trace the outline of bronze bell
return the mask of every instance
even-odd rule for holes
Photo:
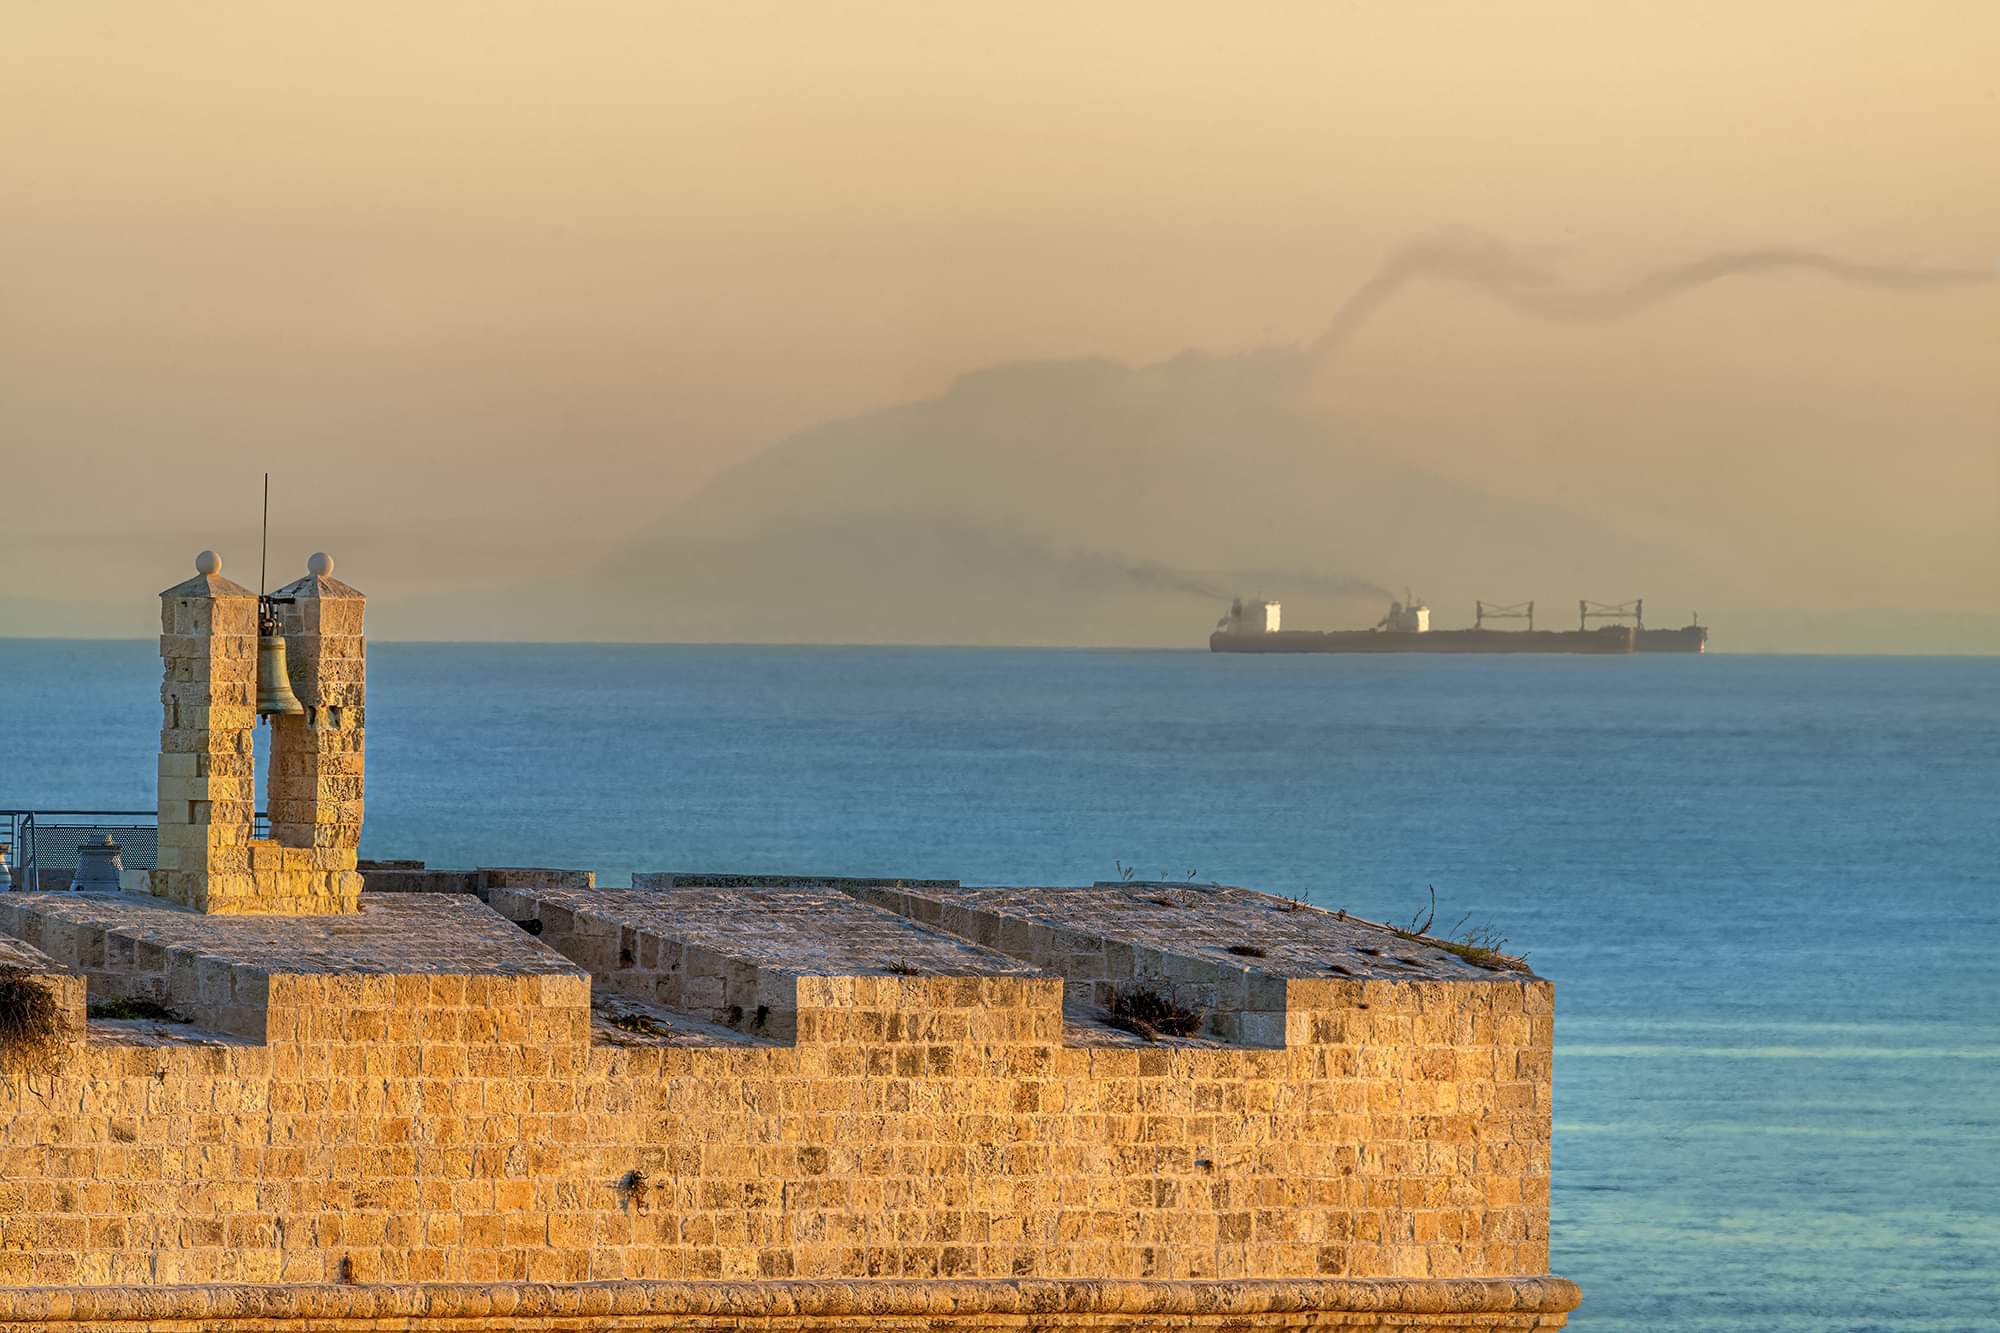
[[[267,605],[260,609],[256,712],[260,716],[304,714],[305,709],[290,687],[286,655],[286,644],[274,614]]]

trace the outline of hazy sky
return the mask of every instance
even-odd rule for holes
[[[0,524],[9,552],[0,633],[146,633],[153,597],[207,544],[254,581],[258,473],[274,472],[274,567],[288,576],[320,546],[373,598],[378,632],[543,636],[508,617],[509,586],[582,577],[724,470],[815,423],[942,392],[962,373],[1025,357],[1104,356],[1130,362],[1309,341],[1388,251],[1439,226],[1465,225],[1538,249],[1583,283],[1738,246],[1804,246],[1875,262],[1993,268],[2000,263],[2000,7],[1992,4],[808,4],[113,4],[18,2],[0,11]],[[1619,326],[1540,326],[1461,290],[1420,289],[1385,314],[1312,392],[1357,440],[1456,482],[1728,552],[1743,574],[1709,600],[1814,613],[1858,606],[2000,618],[2000,287],[1893,295],[1780,276],[1716,287]],[[445,619],[439,597],[472,595]]]

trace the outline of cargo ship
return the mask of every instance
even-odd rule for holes
[[[1489,607],[1476,602],[1474,627],[1458,629],[1432,629],[1429,608],[1413,597],[1407,602],[1393,602],[1387,615],[1370,629],[1322,631],[1282,629],[1280,602],[1236,599],[1210,636],[1210,651],[1250,653],[1383,653],[1406,652],[1497,654],[1513,653],[1628,654],[1639,652],[1705,653],[1708,630],[1697,622],[1678,629],[1647,629],[1643,622],[1643,601],[1619,604],[1579,602],[1579,627],[1574,630],[1537,630],[1533,624],[1533,603]],[[1488,620],[1525,619],[1526,629],[1488,628]],[[1591,625],[1592,620],[1615,622]]]

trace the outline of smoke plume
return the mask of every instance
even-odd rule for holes
[[[1328,327],[1305,351],[1306,371],[1318,369],[1381,309],[1414,282],[1436,281],[1478,288],[1510,309],[1544,320],[1591,322],[1616,320],[1635,315],[1682,294],[1731,278],[1761,274],[1801,273],[1851,285],[1900,290],[1966,287],[1994,281],[1996,274],[1982,269],[1912,267],[1851,261],[1803,249],[1765,248],[1719,253],[1659,269],[1615,287],[1583,291],[1566,287],[1542,253],[1516,248],[1488,235],[1469,231],[1443,232],[1400,247],[1340,306]]]
[[[968,566],[992,567],[1002,565],[1050,570],[1081,584],[1122,585],[1165,592],[1211,602],[1224,601],[1260,588],[1314,591],[1335,596],[1386,597],[1391,594],[1371,580],[1319,573],[1260,570],[1197,570],[1080,546],[1057,547],[1020,535],[1004,535],[991,530],[937,525],[936,532]]]

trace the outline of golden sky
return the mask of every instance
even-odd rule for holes
[[[1786,244],[1885,263],[1993,268],[2000,260],[2000,4],[1276,4],[128,3],[17,3],[0,10],[0,473],[14,587],[0,589],[0,633],[145,633],[151,598],[206,544],[254,578],[258,474],[273,471],[274,566],[288,574],[319,546],[375,598],[383,633],[537,637],[490,598],[523,578],[582,577],[724,470],[810,425],[944,391],[960,374],[1016,359],[1102,355],[1131,363],[1308,341],[1388,251],[1439,226],[1469,226],[1549,254],[1582,284],[1729,248]],[[1473,487],[1731,551],[1743,578],[1689,598],[1809,612],[1857,606],[2000,615],[2000,288],[1888,294],[1782,277],[1713,288],[1617,326],[1539,326],[1464,291],[1422,288],[1385,313],[1314,391],[1343,431],[1389,457]]]

